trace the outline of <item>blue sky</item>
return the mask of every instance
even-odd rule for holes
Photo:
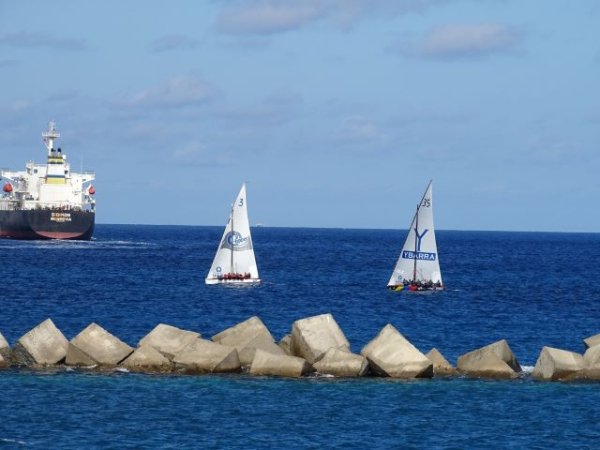
[[[0,0],[0,166],[22,170],[27,159],[44,160],[44,149],[40,134],[53,119],[63,136],[60,143],[74,167],[95,170],[99,223],[223,225],[240,184],[247,180],[251,223],[279,226],[367,228],[406,228],[428,180],[433,178],[437,228],[444,229],[489,230],[600,231],[600,7],[596,0],[272,0],[45,2]]]

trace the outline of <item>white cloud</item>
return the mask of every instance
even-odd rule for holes
[[[173,153],[171,159],[174,164],[188,167],[193,166],[210,167],[231,165],[232,163],[229,155],[222,152],[218,152],[213,149],[212,152],[204,143],[193,141],[177,148]]]
[[[49,33],[35,32],[22,32],[8,33],[0,36],[0,43],[11,47],[32,48],[37,48],[41,47],[50,48],[57,50],[62,50],[77,51],[86,50],[88,46],[86,41],[82,39],[59,37]]]
[[[218,17],[217,25],[220,31],[231,34],[273,34],[297,29],[319,21],[331,22],[341,28],[347,28],[368,16],[382,16],[395,15],[423,10],[435,4],[448,2],[453,0],[297,0],[293,1],[285,0],[240,0],[229,2]]]
[[[354,116],[345,119],[337,134],[338,140],[349,143],[363,143],[367,142],[374,143],[385,143],[386,139],[386,136],[377,124],[373,121],[363,116]]]
[[[191,75],[173,77],[162,85],[137,92],[128,96],[118,102],[121,105],[132,107],[178,107],[202,104],[213,98],[216,94],[216,89],[209,83],[200,77]]]
[[[519,31],[512,27],[496,23],[483,23],[481,24],[456,24],[441,26],[432,29],[423,37],[419,40],[414,42],[406,42],[396,46],[396,49],[403,53],[416,56],[430,58],[445,58],[449,59],[458,58],[481,57],[508,51],[514,49],[521,38]]]
[[[164,35],[150,42],[149,47],[154,53],[178,50],[187,50],[195,48],[198,46],[198,41],[188,36],[179,34],[174,34],[170,35]]]

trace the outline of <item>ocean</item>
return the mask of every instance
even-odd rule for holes
[[[500,339],[506,338],[522,366],[530,370],[544,345],[583,352],[583,338],[600,333],[600,264],[600,234],[438,231],[437,238],[445,291],[428,296],[389,292],[385,288],[405,237],[404,230],[305,229],[307,228],[253,228],[253,239],[262,285],[254,287],[205,286],[204,281],[222,232],[222,227],[99,225],[91,242],[0,240],[0,261],[3,273],[0,331],[11,344],[49,316],[69,340],[93,321],[133,346],[159,322],[200,332],[205,338],[257,314],[278,340],[290,331],[294,319],[332,312],[356,353],[389,322],[424,353],[436,346],[454,365],[459,355]],[[298,380],[255,378],[243,375],[163,376],[125,373],[97,374],[57,368],[40,372],[13,369],[0,371],[0,447],[13,448],[420,448],[597,448],[600,435],[600,383],[543,383],[526,376],[514,381],[489,381],[459,378],[424,380],[306,378]]]

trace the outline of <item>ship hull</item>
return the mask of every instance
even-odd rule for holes
[[[6,238],[32,240],[53,239],[84,240],[90,240],[93,234],[95,223],[95,213],[87,211],[59,210],[0,210],[0,238]]]

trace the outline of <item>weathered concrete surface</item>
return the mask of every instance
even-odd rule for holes
[[[207,373],[236,372],[240,370],[241,366],[237,350],[233,347],[223,345],[206,340],[198,338],[174,356],[173,361],[177,368],[182,370],[187,373]]]
[[[138,342],[138,347],[151,346],[171,361],[175,355],[180,352],[187,346],[196,340],[201,337],[200,333],[181,329],[167,324],[159,324],[149,333]]]
[[[257,336],[263,334],[269,336],[274,343],[274,340],[269,330],[257,316],[254,316],[213,336],[211,341],[238,348],[243,348],[246,344]]]
[[[449,376],[456,375],[458,372],[436,348],[432,348],[425,356],[433,363],[434,376]]]
[[[145,345],[138,348],[119,365],[133,372],[169,372],[172,368],[172,362],[152,346],[148,345]]]
[[[472,377],[490,378],[505,379],[516,378],[518,375],[508,364],[494,353],[490,352],[472,352],[460,357],[457,363],[457,369],[466,375]]]
[[[99,365],[112,367],[116,365],[132,353],[134,349],[95,323],[91,323],[74,338],[70,341],[66,357],[66,365],[85,366],[89,365],[90,360]]]
[[[543,347],[532,373],[532,377],[543,380],[556,380],[567,379],[574,376],[585,367],[583,356],[574,352],[548,347]]]
[[[51,319],[47,319],[21,337],[15,345],[12,354],[13,360],[16,365],[34,366],[45,366],[57,364],[63,361],[66,356],[68,345],[68,341],[59,329],[55,325]]]
[[[516,358],[512,352],[506,340],[498,341],[460,356],[457,362],[457,369],[469,376],[489,378],[516,378],[521,368]]]
[[[313,364],[319,360],[330,348],[336,348],[341,350],[350,351],[350,345],[341,329],[331,314],[323,314],[317,316],[301,319],[294,322],[292,328],[291,347],[293,355],[306,359],[309,364]]]
[[[71,343],[69,343],[65,360],[65,364],[70,366],[85,367],[95,367],[99,364],[97,362],[83,351],[78,348]]]
[[[0,334],[0,355],[3,359],[5,362],[5,364],[8,364],[10,360],[11,356],[11,351],[10,346],[9,344],[1,333]]]
[[[313,365],[313,368],[319,373],[333,375],[337,377],[357,377],[364,376],[368,369],[368,361],[364,356],[355,354],[335,348],[330,348],[320,360]]]
[[[285,355],[284,350],[279,347],[272,339],[271,335],[259,334],[245,345],[245,346],[238,350],[241,366],[247,366],[251,365],[255,355],[256,350],[258,349],[277,355]]]
[[[586,349],[593,347],[597,345],[600,345],[600,334],[595,334],[597,335],[591,336],[589,337],[584,339],[584,344]]]
[[[291,344],[291,334],[287,334],[279,341],[278,346],[283,350],[285,354],[289,356],[294,356],[292,355]]]
[[[244,321],[213,336],[212,340],[217,343],[236,348],[242,366],[247,366],[252,363],[256,349],[261,348],[259,349],[276,354],[284,354],[283,350],[276,345],[272,335],[268,329],[258,317],[254,316]]]
[[[591,347],[587,349],[583,356],[585,368],[593,368],[597,366],[600,367],[600,344]]]
[[[433,377],[433,363],[422,353],[415,347],[394,327],[390,323],[381,330],[377,336],[362,349],[361,354],[368,359],[370,367],[375,374],[382,376],[386,376],[398,378],[406,378],[429,377]]]
[[[600,343],[587,349],[583,356],[583,369],[567,378],[593,380],[600,380]]]
[[[310,364],[302,358],[298,357],[283,355],[278,355],[257,349],[249,372],[252,375],[257,375],[291,377],[299,377],[306,373],[310,370]]]

